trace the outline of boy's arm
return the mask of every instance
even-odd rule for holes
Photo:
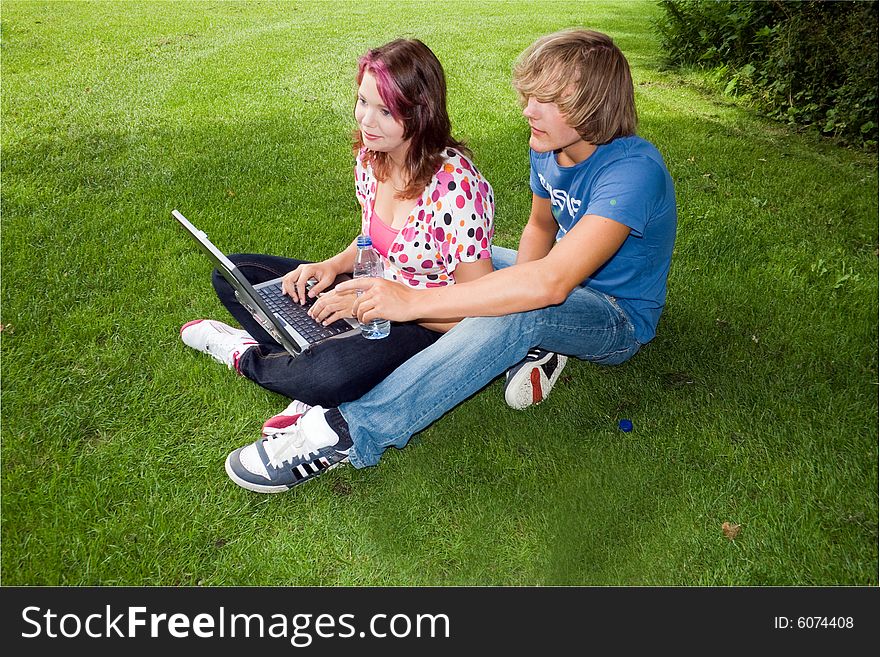
[[[468,283],[492,272],[493,268],[491,259],[487,258],[469,262],[465,262],[459,263],[455,270],[455,285]],[[451,319],[433,320],[429,318],[420,318],[419,324],[424,327],[439,332],[446,332],[455,326],[464,317],[459,317]]]
[[[525,311],[561,303],[573,289],[594,272],[616,252],[627,238],[630,228],[624,224],[596,215],[586,215],[543,257],[493,272],[472,282],[427,290],[410,290],[395,284],[386,285],[384,281],[367,281],[362,295],[355,304],[355,311],[362,322],[381,317],[398,321],[408,321],[424,317],[438,318],[476,316],[495,316]]]
[[[549,253],[555,242],[558,226],[552,214],[550,199],[541,197],[533,194],[530,216],[521,236],[517,254],[517,264],[541,259]]]

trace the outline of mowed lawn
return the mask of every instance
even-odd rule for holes
[[[659,10],[653,2],[186,2],[66,3],[5,0],[0,17],[2,80],[2,579],[8,585],[878,585],[877,154],[851,151],[768,122],[700,85],[698,77],[666,71],[651,23]],[[529,208],[527,128],[509,81],[515,56],[540,35],[571,25],[595,28],[613,36],[633,65],[641,134],[659,147],[676,182],[680,226],[659,337],[629,363],[612,369],[571,362],[549,401],[521,413],[509,410],[498,380],[369,469],[340,468],[290,493],[265,497],[236,487],[222,470],[228,452],[257,438],[263,421],[287,403],[182,345],[177,329],[190,318],[227,317],[211,290],[209,264],[169,216],[176,207],[229,252],[266,252],[320,260],[344,248],[359,230],[350,146],[356,60],[365,50],[400,36],[421,38],[445,63],[454,133],[468,142],[497,196],[497,244],[515,248]],[[633,421],[631,433],[618,430],[621,418]]]

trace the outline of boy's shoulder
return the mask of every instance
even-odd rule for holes
[[[600,148],[594,155],[594,170],[625,172],[623,175],[642,176],[663,176],[668,175],[668,170],[661,153],[652,143],[641,137],[634,136],[618,138]]]
[[[619,137],[607,144],[601,146],[599,150],[604,155],[610,159],[618,159],[642,156],[646,156],[655,157],[659,155],[659,151],[652,143],[641,137],[636,135]]]

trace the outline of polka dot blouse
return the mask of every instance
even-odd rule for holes
[[[417,288],[439,287],[454,283],[454,272],[457,264],[491,257],[490,249],[494,230],[494,194],[492,188],[472,162],[457,150],[448,148],[445,159],[414,207],[390,248],[384,261],[386,278],[403,282]],[[369,234],[377,182],[370,166],[363,162],[364,151],[360,152],[355,167],[356,195],[362,207],[362,234]]]

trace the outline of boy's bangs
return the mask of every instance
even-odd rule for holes
[[[570,76],[566,77],[561,66],[540,66],[534,61],[530,67],[526,61],[523,66],[516,68],[514,75],[514,85],[519,95],[520,101],[524,106],[529,98],[533,98],[537,101],[543,103],[557,102],[567,94],[573,82]]]

